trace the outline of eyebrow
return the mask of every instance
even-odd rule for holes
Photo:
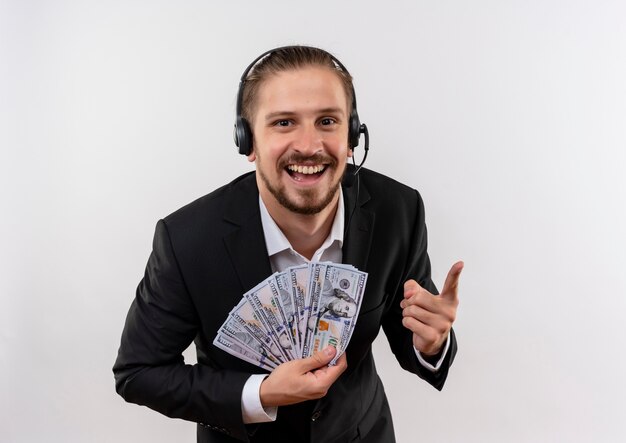
[[[266,121],[272,120],[278,117],[291,117],[297,115],[297,113],[292,111],[276,111],[270,113],[265,116]],[[314,111],[319,114],[339,114],[343,115],[344,113],[342,109],[338,107],[331,107],[329,108],[325,108]]]

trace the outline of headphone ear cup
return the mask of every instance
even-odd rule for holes
[[[350,116],[348,140],[350,149],[354,149],[359,144],[360,134],[361,133],[360,128],[361,126],[357,110],[353,108]]]
[[[247,156],[251,154],[252,150],[252,133],[249,125],[246,119],[242,117],[237,117],[234,129],[234,140],[235,144],[238,148],[239,154]]]

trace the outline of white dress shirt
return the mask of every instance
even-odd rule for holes
[[[272,272],[281,272],[290,267],[308,263],[309,260],[294,250],[286,237],[272,218],[260,196],[259,201],[261,221]],[[263,408],[260,399],[260,384],[269,375],[265,374],[252,374],[243,388],[241,405],[244,423],[256,423],[272,421],[276,420],[277,408],[273,407]],[[311,262],[321,262],[328,261],[338,263],[342,263],[342,251],[345,221],[343,195],[339,191],[339,199],[336,213],[329,235],[312,257]],[[417,350],[415,350],[419,362],[427,369],[434,372],[439,369],[449,348],[449,340],[446,340],[444,351],[436,365],[432,365],[425,360]]]

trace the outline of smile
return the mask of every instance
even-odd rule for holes
[[[325,165],[303,165],[305,166],[292,164],[288,165],[286,169],[291,173],[296,173],[306,175],[311,175],[320,173],[324,171],[326,167]]]

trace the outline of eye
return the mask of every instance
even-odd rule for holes
[[[274,122],[274,126],[285,127],[287,127],[291,125],[291,121],[289,120],[284,119],[282,120],[276,120],[278,121]]]
[[[336,123],[336,120],[332,118],[327,117],[320,120],[320,124],[324,126],[328,126],[332,125]]]

